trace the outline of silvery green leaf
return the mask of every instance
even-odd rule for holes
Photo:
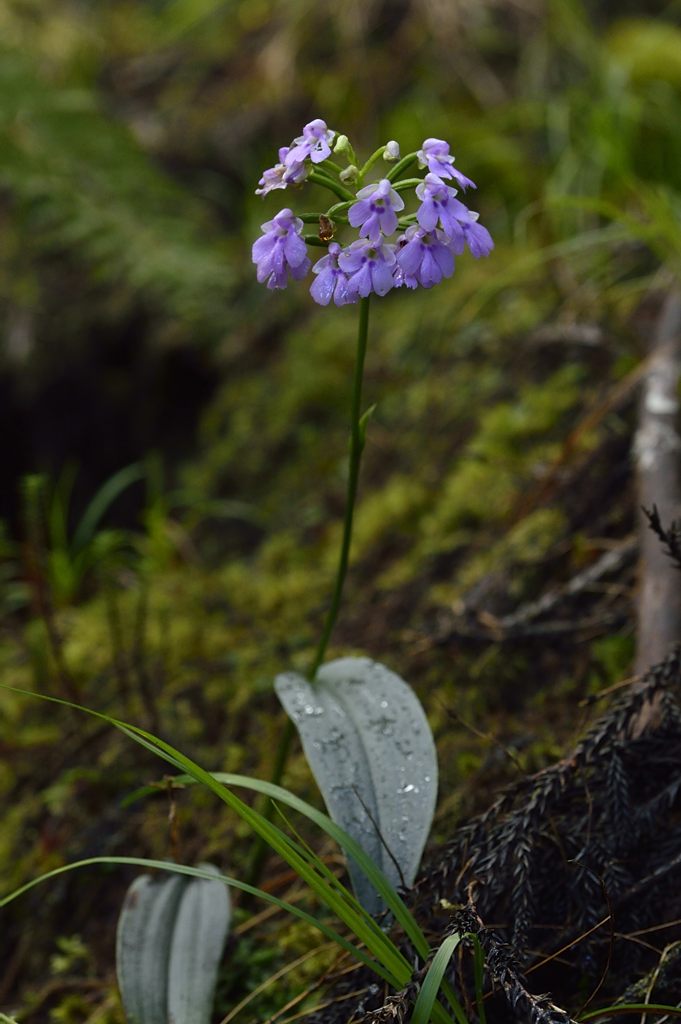
[[[168,967],[168,1020],[176,1024],[209,1024],[211,1019],[218,969],[228,931],[231,915],[231,905],[227,886],[221,881],[194,878],[184,889],[175,921]],[[202,864],[201,869],[219,874],[212,865]]]
[[[168,1024],[167,1006],[168,959],[175,918],[182,891],[187,881],[179,875],[158,880],[147,874],[137,878],[128,889],[118,923],[116,941],[116,962],[118,982],[122,1001],[129,1024]]]
[[[413,884],[432,820],[437,792],[437,757],[430,727],[417,697],[405,681],[384,666],[367,658],[343,658],[322,666],[313,685],[296,672],[279,674],[274,684],[281,703],[299,731],[304,750],[332,818],[359,843],[395,886]],[[383,909],[380,898],[356,864],[348,862],[354,890],[362,905],[373,914]]]

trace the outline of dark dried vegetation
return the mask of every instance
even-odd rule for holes
[[[461,827],[449,845],[423,873],[409,899],[435,950],[451,930],[477,935],[485,956],[485,1010],[489,1022],[519,1021],[534,1024],[567,1024],[586,1009],[631,1000],[679,1003],[681,997],[681,645],[645,675],[628,684],[565,759],[508,787],[486,811]],[[389,995],[372,984],[357,1002],[357,974],[336,992],[336,999],[311,1020],[325,1024],[346,1021],[399,1022],[409,1020],[425,969],[421,968],[404,991]],[[471,958],[464,948],[450,969],[450,980],[458,990],[471,1021],[477,1020]],[[676,564],[681,566],[680,523],[664,528],[654,507],[649,522]],[[547,989],[551,996],[533,994]]]

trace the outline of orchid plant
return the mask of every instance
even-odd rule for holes
[[[281,856],[346,928],[346,936],[323,920],[253,884],[260,870],[256,855],[251,882],[242,882],[205,865],[198,868],[134,857],[94,857],[55,869],[0,898],[0,908],[40,882],[69,870],[96,864],[127,864],[192,878],[198,883],[161,883],[144,876],[132,885],[118,929],[118,969],[126,1012],[139,1024],[159,1024],[172,1008],[179,1024],[203,1024],[210,1019],[217,966],[229,920],[229,902],[223,890],[219,905],[213,895],[220,884],[259,897],[305,921],[365,965],[396,992],[412,984],[414,964],[420,962],[425,973],[412,1019],[419,1024],[467,1024],[467,1015],[444,974],[462,936],[448,933],[434,958],[424,934],[397,891],[413,883],[434,811],[437,788],[437,758],[426,716],[411,688],[393,671],[364,657],[324,660],[339,611],[349,559],[360,465],[370,410],[362,413],[362,385],[368,334],[370,295],[383,296],[394,288],[429,288],[454,274],[455,260],[467,247],[475,258],[490,254],[492,237],[457,195],[476,185],[456,168],[447,141],[431,138],[402,158],[396,141],[384,143],[360,167],[349,139],[316,118],[290,146],[279,149],[279,163],[263,172],[256,193],[264,197],[279,189],[299,190],[306,181],[326,188],[335,198],[328,210],[297,216],[287,207],[264,224],[252,252],[259,282],[278,290],[312,273],[311,296],[321,306],[359,304],[359,332],[352,390],[351,439],[346,509],[336,578],[323,630],[306,674],[283,672],[274,685],[289,718],[278,750],[272,783],[209,771],[151,732],[59,697],[35,694],[43,700],[75,708],[111,725],[178,771],[177,784],[200,783],[240,816],[261,839],[260,856],[269,848]],[[273,801],[303,814],[344,848],[355,896],[311,850],[269,820]],[[330,818],[279,786],[296,727],[330,814]],[[411,945],[409,958],[375,917],[387,912]],[[233,788],[245,788],[268,799],[264,813],[237,797]],[[364,183],[379,160],[392,165],[383,178]],[[359,233],[343,247],[335,234],[346,225]],[[312,266],[307,246],[323,247],[327,252]],[[405,198],[412,192],[419,202],[415,212],[405,212]],[[479,1018],[484,1019],[481,986],[476,987]],[[423,173],[418,177],[401,177],[415,166]],[[303,234],[305,224],[316,224],[316,234]],[[449,1007],[438,1000],[440,990]]]
[[[349,559],[361,458],[371,409],[362,413],[362,388],[371,295],[384,296],[394,288],[430,288],[453,275],[456,258],[467,249],[476,258],[488,255],[493,247],[492,236],[457,195],[477,186],[457,168],[447,141],[428,137],[418,150],[401,157],[399,144],[393,140],[379,146],[361,166],[349,139],[318,118],[305,125],[302,135],[280,149],[278,163],[263,172],[256,193],[264,198],[279,190],[299,191],[306,182],[325,188],[335,198],[329,209],[296,215],[288,206],[261,225],[262,234],[251,248],[259,282],[276,291],[313,273],[310,294],[319,305],[359,305],[359,328],[352,394],[350,459],[344,526],[334,589],[317,648],[306,674],[286,673],[277,677],[275,688],[290,718],[277,751],[273,781],[280,782],[296,727],[331,816],[376,859],[393,884],[412,884],[435,806],[437,765],[432,736],[419,702],[405,682],[385,667],[359,657],[323,664],[340,606]],[[359,899],[375,913],[382,908],[380,901],[356,884]],[[342,246],[336,238],[348,226],[358,234]],[[307,247],[324,247],[325,253],[313,266]],[[256,878],[264,853],[262,846],[255,858],[252,875]],[[382,177],[372,182],[379,161],[389,166]],[[409,213],[404,200],[414,197],[419,205]],[[305,225],[316,225],[316,234],[304,234]]]

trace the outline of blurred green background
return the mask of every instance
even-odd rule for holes
[[[495,731],[533,769],[558,753],[575,728],[573,700],[628,671],[632,642],[630,595],[617,594],[615,621],[547,647],[451,641],[451,618],[470,605],[500,616],[573,575],[634,528],[629,455],[634,405],[606,401],[640,359],[660,304],[681,271],[681,3],[542,0],[4,0],[0,7],[0,436],[4,440],[0,497],[0,667],[6,683],[77,697],[94,706],[145,721],[215,767],[266,776],[282,720],[270,687],[277,670],[305,665],[317,636],[334,570],[344,496],[350,378],[354,356],[356,309],[319,309],[301,284],[273,294],[256,284],[249,250],[261,224],[285,204],[314,209],[314,194],[254,196],[260,174],[311,118],[322,117],[365,156],[392,137],[408,152],[430,135],[449,140],[458,165],[479,187],[469,198],[497,243],[488,260],[459,259],[455,277],[433,290],[391,294],[373,303],[365,402],[376,404],[363,468],[351,575],[333,652],[362,651],[384,661],[413,681],[433,721],[443,759],[442,804],[436,838],[486,797],[507,772],[456,715]],[[169,854],[165,805],[124,812],[119,796],[159,770],[118,739],[3,696],[0,791],[9,808],[0,837],[2,888],[86,852]],[[46,904],[26,902],[0,931],[0,1005],[43,1020],[74,1021],[120,1019],[112,993],[110,935],[92,920],[114,920],[123,883],[56,886]],[[249,860],[249,840],[238,824],[215,818],[195,795],[183,831],[183,857],[215,860],[235,873]],[[226,1008],[281,961],[244,955],[244,965],[224,978]],[[63,968],[98,980],[90,994],[45,994],[43,982]],[[301,792],[311,783],[299,759],[287,781]],[[42,923],[40,940],[23,940],[27,912]],[[279,949],[300,952],[306,938],[296,934]]]
[[[366,153],[393,136],[407,152],[428,135],[449,139],[460,166],[481,185],[473,199],[497,240],[498,251],[485,267],[461,265],[456,282],[428,295],[392,296],[377,315],[376,332],[393,334],[384,372],[402,372],[410,334],[428,324],[419,377],[440,351],[461,352],[461,336],[524,331],[551,316],[597,318],[632,308],[657,267],[678,268],[679,234],[681,41],[678,3],[450,2],[443,0],[316,2],[176,0],[126,3],[6,0],[0,12],[1,293],[4,330],[0,367],[0,424],[12,441],[5,454],[2,511],[17,527],[18,477],[30,471],[59,475],[67,461],[76,463],[79,507],[114,472],[155,449],[175,480],[188,459],[203,463],[190,478],[202,493],[261,501],[262,466],[245,479],[237,421],[247,415],[258,419],[258,448],[274,443],[287,402],[287,443],[304,443],[312,406],[324,416],[346,387],[341,374],[330,375],[326,333],[353,336],[352,314],[315,311],[301,286],[274,297],[257,288],[249,259],[257,227],[287,200],[282,192],[262,200],[253,194],[260,173],[310,118],[321,115]],[[308,394],[293,399],[285,380],[277,409],[269,385],[258,395],[258,381],[288,372]],[[309,337],[305,368],[289,366],[296,329]],[[235,381],[243,408],[233,409]]]

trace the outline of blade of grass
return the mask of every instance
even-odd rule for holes
[[[135,463],[121,469],[108,479],[99,489],[89,503],[76,529],[73,539],[72,547],[74,551],[78,551],[91,541],[103,516],[109,507],[118,496],[133,483],[144,478],[145,470],[143,466]]]
[[[652,1003],[623,1003],[620,1004],[608,1006],[598,1010],[590,1011],[579,1018],[580,1022],[585,1022],[598,1019],[602,1017],[613,1016],[620,1014],[636,1014],[652,1012],[664,1013],[668,1015],[681,1017],[681,1007],[671,1005]]]
[[[461,940],[459,933],[453,933],[444,940],[434,957],[423,982],[414,1007],[410,1024],[428,1024],[437,1006],[437,998],[446,970],[453,955]],[[454,1000],[452,1007],[457,1021],[461,1024],[468,1024],[462,1007],[458,1004],[458,1000]]]
[[[350,889],[346,888],[338,877],[325,862],[315,851],[295,827],[292,822],[276,802],[272,801],[275,811],[291,834],[290,840],[295,843],[301,855],[305,856],[310,864],[315,866],[319,872],[325,877],[331,886],[335,886],[341,891],[345,891],[347,900],[360,912],[362,908],[359,902]]]
[[[300,853],[307,858],[309,863],[325,878],[331,887],[336,887],[343,896],[360,914],[364,912],[362,906],[351,890],[345,887],[325,863],[305,841],[285,815],[279,806],[275,803],[276,809],[290,831],[292,831],[296,839],[296,846]],[[367,924],[371,923],[378,938],[385,938],[385,934],[374,917],[368,917]]]
[[[68,551],[68,518],[73,488],[77,472],[77,466],[73,463],[69,463],[62,471],[55,485],[49,506],[48,521],[49,543],[53,550]]]
[[[331,890],[335,890],[340,899],[355,909],[357,913],[373,931],[377,949],[383,947],[388,955],[392,954],[396,947],[392,941],[373,918],[366,912],[350,890],[346,888],[321,859],[296,833],[296,839],[287,836],[288,841],[293,849],[305,860],[311,871],[315,872],[322,882],[327,884]]]
[[[484,953],[479,939],[477,935],[471,933],[467,937],[472,942],[474,954],[474,982],[476,1006],[479,1024],[486,1024],[486,1015],[484,1003]]]

